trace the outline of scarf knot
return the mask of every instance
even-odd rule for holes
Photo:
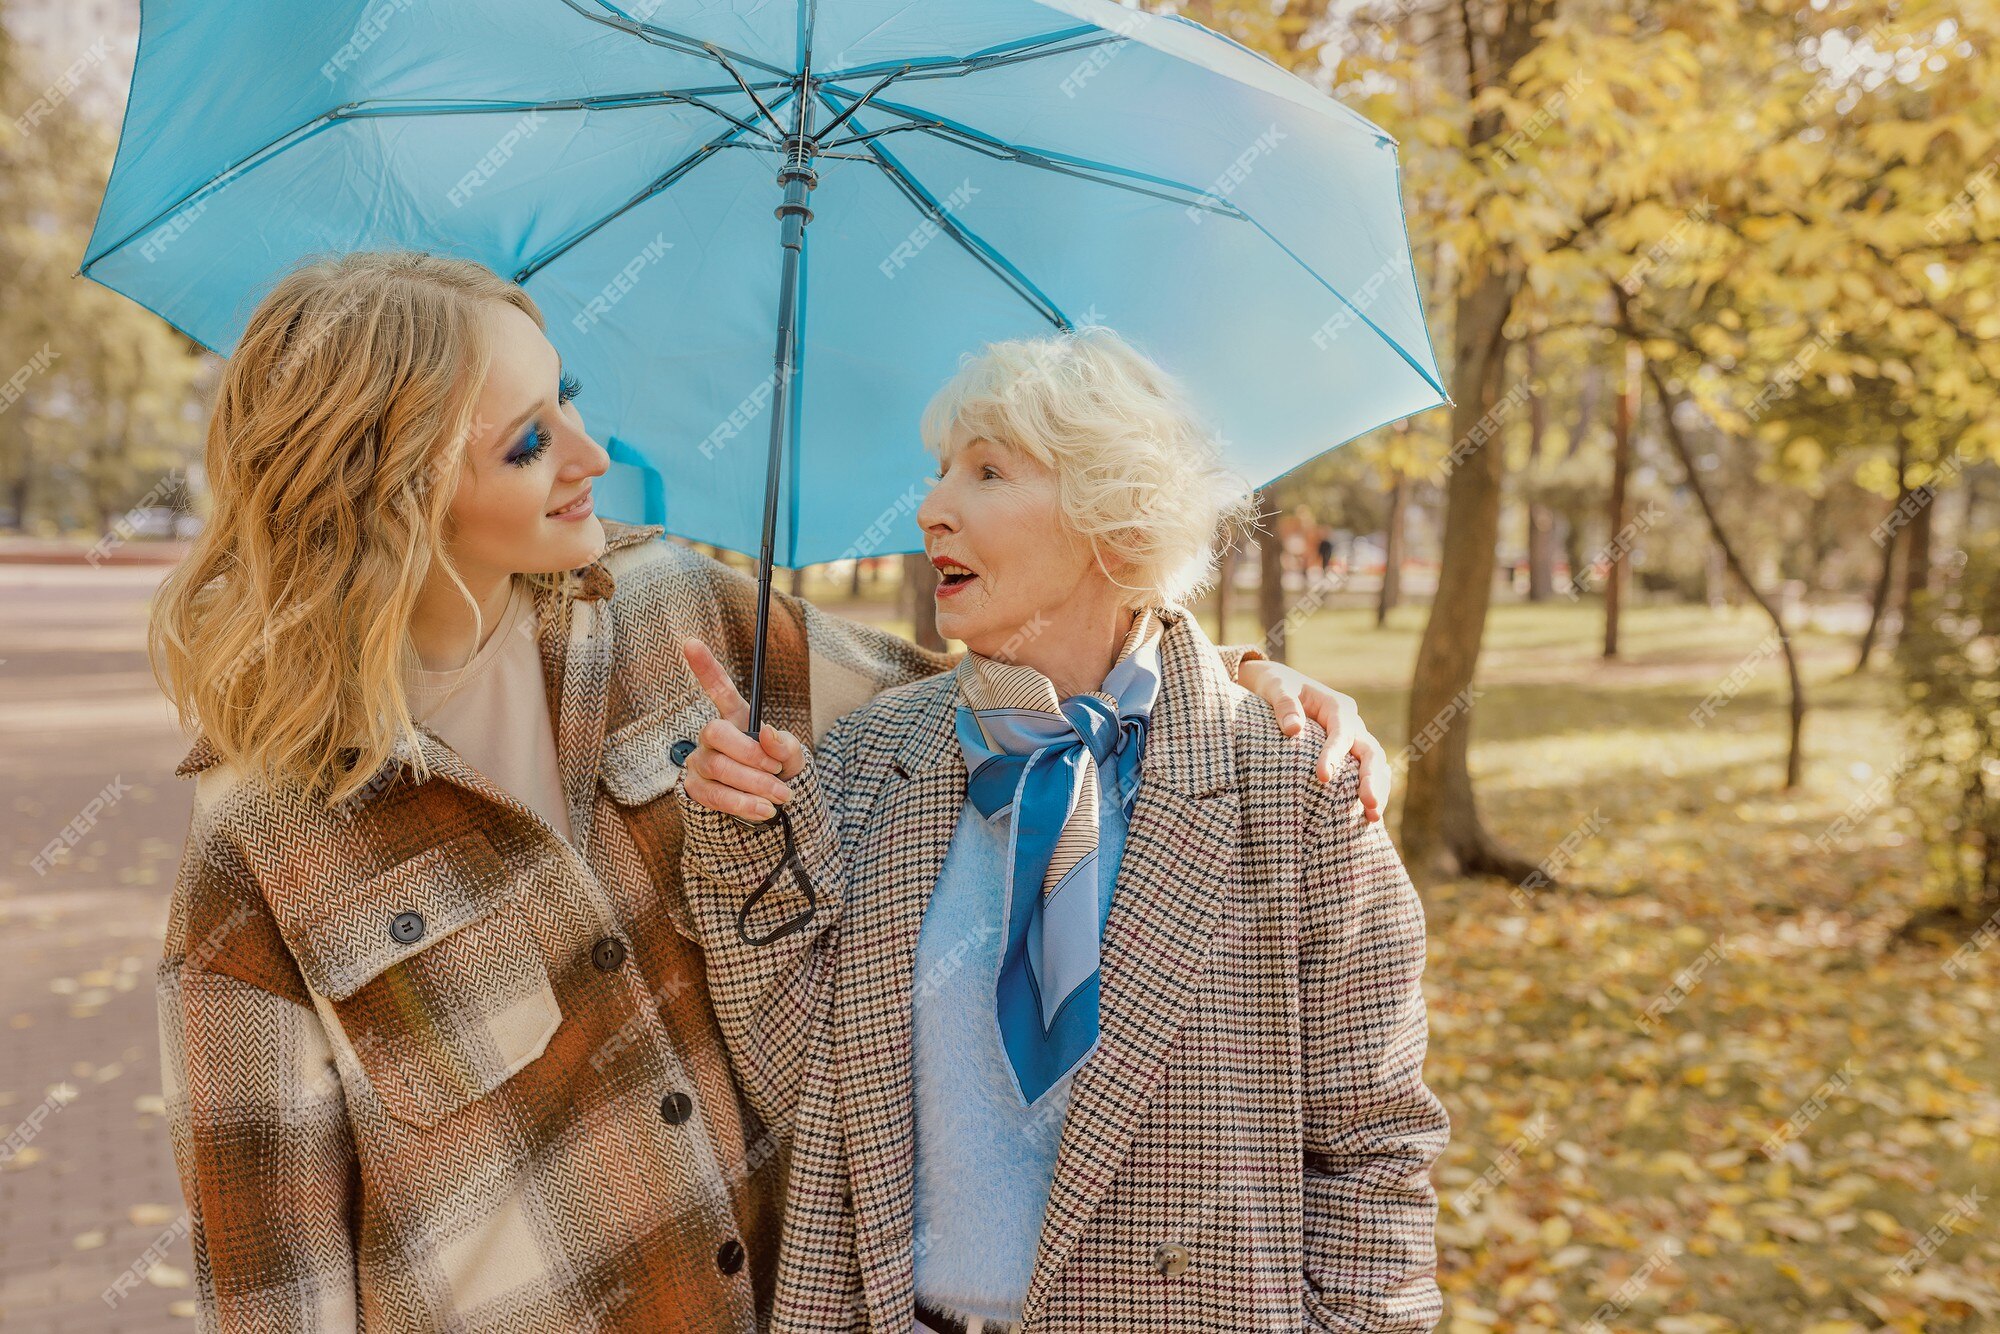
[[[1130,816],[1153,704],[1159,692],[1161,620],[1149,609],[1137,615],[1101,688],[1059,699],[1049,678],[1031,668],[968,654],[958,667],[957,733],[968,771],[968,799],[987,820],[1010,816],[1004,907],[1005,937],[995,999],[1001,1039],[1020,1094],[1030,1105],[1093,1051],[1097,1041],[1100,942],[1099,773],[1113,773],[1119,807]]]

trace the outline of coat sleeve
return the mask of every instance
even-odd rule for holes
[[[248,868],[220,841],[189,847],[171,911],[166,953],[156,974],[164,1101],[187,1210],[184,1219],[193,1255],[201,1330],[220,1333],[282,1329],[308,1334],[346,1334],[363,1328],[358,1300],[352,1215],[358,1194],[358,1166],[331,1044]]]
[[[772,599],[772,651],[784,653],[783,644],[803,645],[807,661],[803,679],[793,676],[794,687],[802,685],[809,703],[810,735],[801,738],[817,743],[837,720],[885,690],[929,677],[956,664],[957,656],[927,650],[888,630],[828,614],[802,599],[775,590]],[[749,694],[758,585],[747,573],[690,548],[684,556],[705,579],[708,611],[716,620],[704,636],[720,655],[744,693]]]
[[[837,820],[840,731],[833,732],[807,759],[799,774],[787,781],[793,795],[782,809],[784,820],[755,826],[705,808],[679,790],[683,823],[682,876],[690,917],[704,953],[712,1004],[747,1096],[760,1117],[786,1137],[791,1133],[805,1071],[809,1036],[830,1005],[841,914],[847,893],[846,866]],[[750,895],[774,873],[779,877],[750,914],[742,914]],[[799,927],[765,943],[756,943],[792,921]],[[792,853],[787,857],[787,822]]]
[[[1422,904],[1383,825],[1365,821],[1357,808],[1358,762],[1350,757],[1336,784],[1309,784],[1301,934],[1301,997],[1305,1069],[1304,1290],[1307,1328],[1331,1331],[1429,1331],[1442,1314],[1435,1253],[1436,1196],[1428,1172],[1449,1136],[1448,1113],[1423,1081],[1428,1021],[1420,983],[1426,948]]]

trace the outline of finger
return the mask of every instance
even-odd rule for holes
[[[1287,690],[1282,695],[1274,711],[1281,730],[1285,736],[1295,736],[1303,729],[1305,714],[1301,700],[1295,693]]]
[[[1338,772],[1342,761],[1354,747],[1357,737],[1366,733],[1360,721],[1358,708],[1350,697],[1326,687],[1315,685],[1307,693],[1307,713],[1326,732],[1327,739],[1316,767],[1321,782],[1331,783]]]
[[[699,747],[689,757],[686,767],[704,780],[778,803],[790,800],[790,788],[776,777],[760,768],[754,768],[705,747]]]
[[[769,801],[709,781],[696,774],[688,774],[683,780],[689,797],[708,809],[751,822],[760,823],[775,817],[776,809]]]
[[[1324,784],[1331,784],[1350,748],[1338,739],[1329,737],[1322,747],[1315,765],[1316,778]]]
[[[727,756],[748,767],[777,773],[779,765],[766,754],[757,741],[734,723],[723,719],[714,719],[704,724],[697,736],[698,743],[706,748]]]
[[[708,647],[701,640],[689,637],[682,641],[683,655],[695,677],[721,717],[730,721],[740,730],[747,726],[749,709],[732,680]]]
[[[1382,819],[1393,781],[1392,767],[1384,747],[1372,734],[1364,731],[1353,750],[1360,762],[1359,797],[1363,805],[1365,819],[1371,822]]]
[[[804,760],[803,746],[793,734],[767,723],[762,725],[759,741],[766,756],[776,760],[779,765],[778,772],[781,777],[788,779],[795,776],[803,768]]]

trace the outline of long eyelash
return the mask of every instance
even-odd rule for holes
[[[566,403],[574,399],[580,395],[582,388],[580,381],[571,373],[565,372],[560,376],[558,400],[559,404]]]
[[[530,464],[542,454],[552,443],[551,437],[544,426],[537,420],[531,425],[530,434],[535,442],[530,447],[509,457],[507,461],[510,465],[524,467]]]

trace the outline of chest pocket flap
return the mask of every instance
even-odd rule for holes
[[[703,726],[717,714],[690,674],[683,669],[688,693],[619,728],[604,743],[602,775],[605,787],[616,801],[625,806],[644,804],[674,790],[679,784],[683,770],[672,758],[677,741],[693,741]]]
[[[295,927],[292,947],[308,984],[328,1001],[385,1111],[400,1121],[427,1129],[494,1091],[544,1052],[562,1017],[528,904],[511,900],[505,865],[486,835],[474,831],[457,835],[351,887],[334,908]]]

